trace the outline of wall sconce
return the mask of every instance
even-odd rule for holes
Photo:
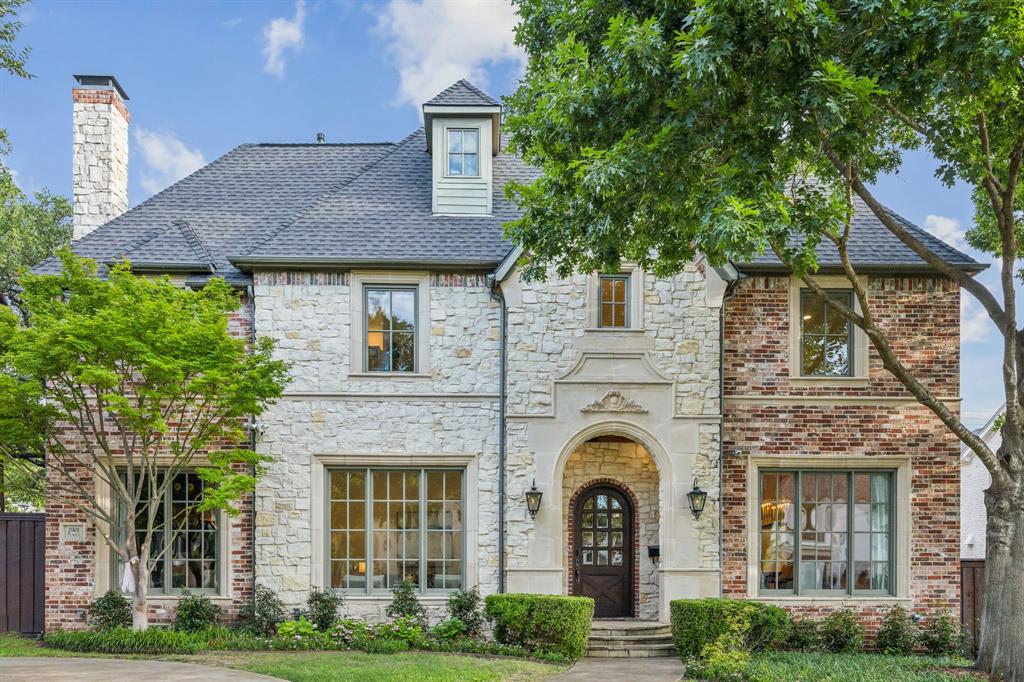
[[[695,521],[699,518],[704,509],[706,503],[707,493],[700,488],[695,477],[692,490],[686,495],[688,499],[690,509],[693,514]]]
[[[537,489],[535,479],[534,479],[531,489],[526,492],[526,496],[528,511],[530,515],[531,519],[535,518],[540,508],[543,492]]]

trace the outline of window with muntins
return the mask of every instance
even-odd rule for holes
[[[887,472],[815,471],[762,471],[760,475],[759,589],[762,594],[825,595],[889,595],[893,593],[893,473]]]
[[[155,514],[155,526],[150,553],[157,560],[150,576],[150,593],[176,594],[184,589],[215,594],[219,588],[219,520],[217,511],[200,511],[196,508],[202,501],[204,483],[194,472],[178,473],[158,504]],[[144,542],[148,503],[141,502],[136,508],[137,543]],[[124,563],[117,560],[118,569],[112,578],[119,586]]]
[[[415,288],[405,287],[365,287],[366,326],[365,330],[366,372],[416,372],[416,326],[417,292]]]
[[[801,367],[801,375],[813,377],[844,377],[853,376],[853,333],[852,324],[809,290],[803,290],[800,295],[801,333],[800,345]],[[846,290],[829,290],[829,295],[852,309],[853,305],[852,291]]]
[[[598,297],[599,313],[598,326],[608,328],[629,328],[629,289],[630,279],[629,275],[601,275],[599,279],[599,293]]]
[[[447,175],[454,177],[479,177],[479,130],[475,128],[466,129],[451,128],[447,129]]]
[[[329,562],[330,584],[334,588],[370,593],[390,590],[404,580],[412,583],[421,592],[458,589],[465,585],[463,514],[465,494],[463,471],[450,469],[377,469],[361,468],[332,470],[329,477]]]

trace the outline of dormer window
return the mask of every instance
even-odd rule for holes
[[[447,133],[447,176],[452,177],[476,177],[480,176],[479,163],[479,128],[448,128]]]

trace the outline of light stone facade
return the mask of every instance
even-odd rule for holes
[[[128,207],[128,138],[129,114],[116,90],[74,89],[73,97],[73,239],[77,240],[125,212]]]

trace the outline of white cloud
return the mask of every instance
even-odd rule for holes
[[[955,247],[962,247],[965,245],[964,241],[965,231],[958,220],[943,216],[928,214],[925,219],[924,224],[924,229],[934,236]]]
[[[155,193],[191,173],[207,163],[203,155],[198,149],[189,149],[174,133],[161,133],[137,127],[134,132],[134,140],[141,154],[145,167],[141,174],[141,185],[147,192]]]
[[[961,339],[962,343],[982,342],[986,340],[994,325],[986,311],[974,297],[963,290],[961,296]]]
[[[235,28],[243,22],[243,18],[239,17],[231,19],[222,22],[222,26],[226,28]]]
[[[284,51],[289,50],[296,51],[304,47],[304,32],[303,27],[306,11],[304,0],[297,0],[295,6],[295,15],[291,20],[281,17],[271,20],[264,29],[263,37],[264,41],[263,53],[265,60],[264,71],[283,78],[285,71]]]
[[[483,89],[487,84],[485,65],[511,61],[523,68],[526,62],[525,52],[514,44],[513,28],[519,20],[511,3],[500,0],[472,0],[433,2],[426,0],[391,0],[378,20],[377,29],[388,40],[388,48],[399,70],[400,82],[397,100],[417,107],[460,78],[466,78]]]

